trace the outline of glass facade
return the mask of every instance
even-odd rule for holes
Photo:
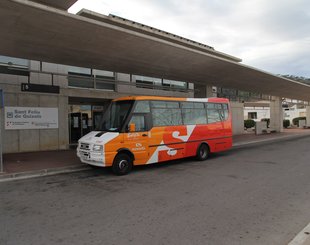
[[[227,98],[232,101],[239,101],[239,102],[263,100],[270,100],[270,96],[255,92],[251,92],[243,91],[235,89],[225,88],[217,87],[217,97],[220,97]]]
[[[45,62],[40,62],[40,68],[34,68],[36,73],[44,73],[53,74],[61,76],[66,76],[67,71],[68,86],[72,87],[93,89],[115,91],[116,85],[116,73],[111,71],[88,68],[85,67],[71,66]],[[164,90],[186,92],[189,90],[194,90],[194,84],[186,82],[166,79],[145,76],[137,75],[132,75],[136,83],[135,86],[141,88],[155,89]],[[0,72],[3,73],[20,75],[29,76],[31,71],[30,66],[30,60],[4,56],[0,56]]]
[[[29,60],[25,59],[11,57],[5,56],[0,56],[0,65],[9,66],[25,68],[29,68]]]
[[[115,88],[115,73],[110,71],[100,70],[94,69],[93,68],[92,73],[95,79],[95,88],[98,89],[113,90],[114,92]]]
[[[136,87],[144,88],[148,88],[152,89],[157,87],[161,87],[162,85],[162,79],[158,78],[143,76],[135,75],[136,85]]]
[[[29,78],[29,70],[30,64],[29,60],[25,59],[11,57],[5,56],[0,56],[0,73],[7,74],[24,76],[28,76]]]
[[[99,89],[110,90],[114,91],[115,89],[115,72],[94,69],[71,66],[68,66],[68,85],[74,87]]]
[[[172,80],[163,79],[163,86],[166,87],[172,88],[183,89],[187,89],[188,87],[188,86],[187,82],[178,81]]]
[[[145,76],[135,75],[136,85],[136,87],[144,88],[157,89],[171,90],[182,91],[189,89],[193,89],[194,87],[192,83],[191,83],[189,87],[189,83],[181,81],[171,80],[158,78],[150,77]]]

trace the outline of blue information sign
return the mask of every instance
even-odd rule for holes
[[[4,98],[3,91],[4,90],[0,89],[0,108],[3,108],[4,106]]]
[[[2,149],[3,141],[2,134],[1,130],[2,132],[2,110],[1,110],[0,111],[0,173],[4,172],[3,171],[3,164]],[[0,109],[1,109],[4,107],[4,96],[3,89],[0,89]]]

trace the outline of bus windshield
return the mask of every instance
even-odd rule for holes
[[[101,131],[116,132],[120,132],[126,119],[127,118],[132,107],[134,101],[132,100],[129,100],[125,101],[118,101],[112,102],[108,108],[103,115],[101,122],[98,127],[97,130]]]

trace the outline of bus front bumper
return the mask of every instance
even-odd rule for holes
[[[77,151],[77,156],[80,158],[81,162],[91,165],[102,167],[105,167],[105,157],[103,153],[101,152],[94,152],[82,150],[78,148]]]

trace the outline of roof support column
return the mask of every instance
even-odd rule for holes
[[[307,105],[306,108],[306,126],[309,127],[310,127],[310,105]]]
[[[244,105],[243,103],[235,102],[230,102],[231,111],[232,117],[232,131],[233,135],[239,135],[244,134]]]
[[[194,90],[195,88],[194,97],[197,98],[204,98],[215,97],[213,93],[212,86],[213,85],[207,85],[195,84],[194,87],[195,85]]]
[[[277,132],[283,132],[283,116],[282,101],[280,97],[278,97],[272,96],[272,100],[270,102],[270,126],[271,130],[275,130]]]

